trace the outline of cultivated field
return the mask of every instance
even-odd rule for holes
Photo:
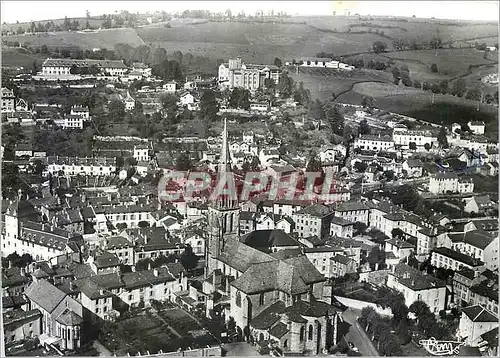
[[[305,88],[310,89],[312,98],[317,98],[323,101],[331,100],[333,92],[337,95],[349,90],[357,83],[363,81],[377,81],[388,82],[392,80],[390,73],[382,71],[366,70],[357,70],[350,73],[348,72],[339,72],[335,70],[325,69],[310,71],[306,74],[304,70],[300,69],[298,75],[290,69],[290,76],[298,83],[303,82]]]
[[[137,32],[144,42],[169,49],[216,58],[225,59],[229,57],[240,56],[244,61],[251,62],[272,63],[275,57],[279,57],[285,60],[309,56],[314,56],[319,52],[332,52],[339,55],[367,51],[371,46],[373,42],[384,38],[374,34],[369,35],[359,34],[343,34],[325,33],[305,24],[297,23],[274,24],[270,23],[244,22],[209,22],[175,28],[148,27],[138,29]]]
[[[393,52],[385,55],[399,64],[405,64],[409,67],[411,76],[414,76],[420,80],[426,80],[434,78],[449,79],[467,72],[469,66],[491,64],[497,62],[490,59],[483,59],[484,53],[485,52],[470,48],[466,49],[440,49],[436,51],[432,50],[408,51]],[[438,67],[438,73],[431,73],[430,66],[435,62]]]
[[[488,93],[492,94],[496,91],[498,91],[498,84],[487,84],[480,81],[485,77],[492,74],[498,73],[498,64],[492,64],[490,65],[485,65],[478,68],[472,69],[470,74],[462,77],[466,82],[468,88],[473,88],[477,87],[484,93]]]
[[[17,49],[2,47],[2,67],[17,67],[32,68],[33,62],[35,60],[41,64],[46,57],[46,56],[39,54],[31,53],[22,49]]]
[[[346,31],[351,24],[351,31],[367,31],[371,28],[372,33],[376,31],[383,31],[385,35],[391,38],[411,39],[417,37],[420,39],[428,41],[434,37],[439,35],[443,42],[490,37],[495,37],[498,33],[498,23],[485,23],[469,21],[463,21],[459,22],[450,20],[441,20],[410,18],[403,18],[373,17],[368,21],[366,16],[360,20],[356,17],[343,17],[307,17],[301,18],[307,23],[321,29],[329,30]]]
[[[5,36],[2,40],[9,41],[16,41],[23,45],[36,46],[38,47],[44,45],[50,48],[69,48],[77,46],[85,49],[104,48],[113,49],[117,43],[127,43],[135,47],[144,44],[137,35],[134,29],[118,29],[98,30],[95,32],[86,33],[80,32],[64,32],[42,33],[31,35],[21,35]]]

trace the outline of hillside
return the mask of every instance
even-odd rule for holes
[[[63,32],[39,33],[32,35],[15,35],[2,37],[4,41],[16,41],[21,44],[33,47],[37,47],[45,45],[50,48],[69,48],[77,46],[85,49],[104,48],[113,49],[117,43],[127,43],[135,47],[144,44],[137,35],[134,29],[128,28],[122,28],[120,29],[98,30],[94,32]]]

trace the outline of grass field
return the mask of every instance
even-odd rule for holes
[[[40,54],[30,53],[26,51],[21,52],[17,49],[10,49],[2,48],[2,67],[19,67],[32,68],[33,61],[42,62],[47,57]]]
[[[297,23],[275,24],[269,23],[234,22],[210,22],[200,24],[175,28],[147,27],[138,29],[137,33],[146,43],[173,49],[198,55],[204,55],[209,57],[225,59],[229,57],[240,56],[244,61],[265,63],[273,62],[275,57],[279,57],[285,60],[307,56],[312,56],[321,51],[334,53],[339,55],[365,51],[369,49],[374,41],[382,39],[379,35],[345,34],[324,33],[305,24]]]
[[[498,90],[498,85],[484,83],[480,80],[486,76],[491,74],[498,73],[498,64],[488,65],[482,66],[478,68],[474,68],[469,75],[462,77],[466,82],[467,88],[473,88],[477,87],[484,93],[493,93]]]
[[[41,33],[33,35],[16,35],[3,37],[2,40],[9,41],[16,41],[22,44],[32,46],[40,46],[45,45],[50,48],[60,47],[61,48],[78,46],[85,49],[104,48],[113,49],[117,43],[127,43],[135,47],[144,44],[137,35],[134,29],[126,28],[122,29],[116,29],[102,30],[90,33],[72,32]]]
[[[357,70],[351,73],[340,73],[334,70],[325,70],[331,72],[330,76],[315,74],[307,74],[301,73],[297,74],[291,71],[290,76],[297,82],[303,82],[305,88],[310,89],[312,98],[317,98],[323,101],[330,100],[333,92],[337,95],[352,88],[355,83],[361,81],[390,81],[392,77],[389,73],[381,71],[363,70],[359,71]]]
[[[306,17],[302,18],[306,23],[325,30],[331,30],[346,31],[351,24],[371,23],[372,33],[377,29],[384,32],[384,34],[393,38],[405,38],[409,39],[413,38],[417,35],[422,40],[429,40],[438,35],[442,38],[443,42],[483,37],[495,37],[498,33],[498,23],[489,23],[468,21],[468,22],[463,21],[459,26],[456,21],[410,18],[406,18],[407,22],[385,17],[373,17],[373,20],[366,20],[365,16],[361,21],[356,17],[325,17]],[[369,26],[354,26],[351,31],[368,30]],[[377,28],[379,26],[391,26],[391,28]]]
[[[436,79],[448,79],[467,72],[470,65],[485,65],[494,63],[495,61],[483,58],[484,52],[468,48],[470,49],[438,49],[436,57],[436,51],[430,50],[391,52],[385,55],[399,64],[405,64],[409,67],[411,78],[415,77],[422,81]],[[430,66],[435,62],[438,67],[438,73],[431,73]]]
[[[159,313],[160,316],[167,321],[172,328],[181,335],[183,336],[187,335],[189,331],[202,329],[197,322],[192,319],[188,314],[181,309],[174,308],[172,309],[164,310]]]

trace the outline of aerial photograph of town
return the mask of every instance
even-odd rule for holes
[[[1,231],[2,311],[0,356],[220,357],[225,356],[404,356],[499,356],[499,241],[498,230],[499,118],[499,1],[1,1]]]

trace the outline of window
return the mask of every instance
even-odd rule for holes
[[[236,294],[236,305],[239,307],[241,307],[241,295],[239,291]]]
[[[309,327],[308,338],[308,340],[312,340],[313,338],[313,327],[311,324]]]
[[[300,341],[302,342],[304,340],[305,332],[305,327],[301,327],[300,332]]]
[[[259,297],[259,304],[260,306],[264,305],[265,301],[265,293],[261,293]]]
[[[99,308],[96,308],[95,312],[97,313],[95,314],[99,314]]]

